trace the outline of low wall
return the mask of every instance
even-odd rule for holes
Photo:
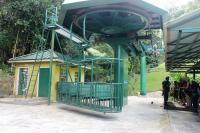
[[[0,76],[0,98],[3,97],[9,96],[13,94],[13,89],[14,77],[12,76]]]

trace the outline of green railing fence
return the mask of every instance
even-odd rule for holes
[[[57,101],[63,103],[70,105],[76,106],[92,110],[100,112],[108,113],[112,113],[121,112],[122,110],[122,106],[127,103],[126,102],[127,96],[126,89],[122,89],[124,88],[124,84],[120,83],[95,83],[93,82],[87,83],[67,82],[60,81],[59,83],[58,81],[57,96]]]

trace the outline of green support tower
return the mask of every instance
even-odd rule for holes
[[[144,95],[146,95],[146,57],[143,53],[140,58],[140,95],[146,96]]]
[[[71,43],[83,50],[92,46],[91,39],[94,35],[100,35],[106,43],[112,47],[114,52],[114,58],[103,58],[97,57],[89,58],[88,56],[86,59],[82,53],[79,59],[65,60],[63,66],[69,67],[74,65],[79,68],[78,71],[78,81],[71,82],[65,81],[59,81],[57,91],[60,101],[70,105],[77,106],[101,112],[121,112],[124,105],[127,105],[128,87],[128,67],[127,63],[128,57],[133,57],[141,53],[139,42],[142,39],[147,39],[151,38],[146,33],[153,29],[162,29],[162,15],[166,13],[165,11],[141,0],[114,0],[110,1],[106,0],[83,0],[77,0],[73,2],[65,0],[62,5],[60,13],[58,18],[54,15],[47,17],[46,24],[50,23],[48,27],[52,27],[55,32],[55,36],[58,34],[69,39]],[[99,72],[92,69],[99,63],[110,65],[110,81],[99,81]],[[141,55],[141,95],[146,95],[146,66],[145,55]],[[81,70],[83,68],[91,68],[91,82],[80,82]],[[51,40],[51,51],[54,47],[54,39]],[[49,93],[49,104],[51,100],[51,96]],[[52,61],[51,59],[50,68],[52,67]],[[56,42],[60,42],[58,38]],[[54,23],[58,20],[58,23]],[[64,79],[68,79],[68,75],[67,77]],[[54,35],[52,35],[53,39]]]

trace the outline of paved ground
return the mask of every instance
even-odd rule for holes
[[[198,116],[190,112],[178,111],[167,111],[162,109],[162,100],[159,93],[154,93],[149,95],[146,97],[129,97],[129,105],[125,107],[122,113],[116,114],[103,114],[77,108],[71,107],[65,105],[59,104],[54,104],[50,106],[44,105],[37,105],[33,106],[19,105],[0,103],[0,132],[3,133],[194,133],[200,133],[200,120]],[[152,100],[155,103],[151,104]]]

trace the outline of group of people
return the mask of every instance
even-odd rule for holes
[[[178,81],[174,81],[174,82],[171,88],[171,84],[169,80],[169,77],[165,77],[167,78],[162,82],[163,91],[164,101],[164,107],[168,106],[168,99],[169,93],[172,94],[172,95],[176,101],[181,103],[182,105],[190,108],[194,110],[193,111],[197,112],[198,110],[198,108],[199,102],[198,102],[200,94],[200,86],[198,82],[194,80],[193,80],[190,82],[189,78],[182,78]]]

